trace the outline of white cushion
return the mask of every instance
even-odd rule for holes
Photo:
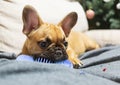
[[[120,45],[120,30],[93,30],[85,32],[87,35],[97,41],[100,46],[102,47],[106,45]]]

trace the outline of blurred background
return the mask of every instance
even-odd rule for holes
[[[79,1],[79,3],[83,6],[84,10],[85,10],[89,25],[89,29],[120,29],[120,0],[73,0],[75,1]]]

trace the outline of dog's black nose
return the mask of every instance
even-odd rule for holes
[[[56,47],[55,50],[55,54],[58,58],[59,57],[63,56],[63,49],[59,47]]]
[[[57,50],[55,53],[57,57],[58,56],[59,57],[63,55],[62,51],[61,50]]]
[[[65,49],[61,47],[56,46],[58,47],[54,46],[52,47],[48,49],[47,49],[46,53],[45,53],[52,62],[55,62],[67,59],[68,57],[68,56]]]

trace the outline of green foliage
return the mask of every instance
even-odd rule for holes
[[[78,1],[82,4],[85,11],[89,9],[90,9],[94,10],[95,14],[95,17],[94,18],[90,20],[88,18],[89,25],[91,30],[92,29],[120,29],[120,9],[117,9],[116,6],[119,2],[120,4],[120,0],[109,0],[108,2],[104,0],[76,0]]]

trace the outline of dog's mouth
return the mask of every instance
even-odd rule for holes
[[[43,52],[43,53],[32,55],[34,56],[34,60],[40,62],[49,63],[53,63],[57,62],[68,59],[68,56],[65,50],[61,50],[59,47],[59,50],[54,50],[52,49],[51,51],[51,49]]]

